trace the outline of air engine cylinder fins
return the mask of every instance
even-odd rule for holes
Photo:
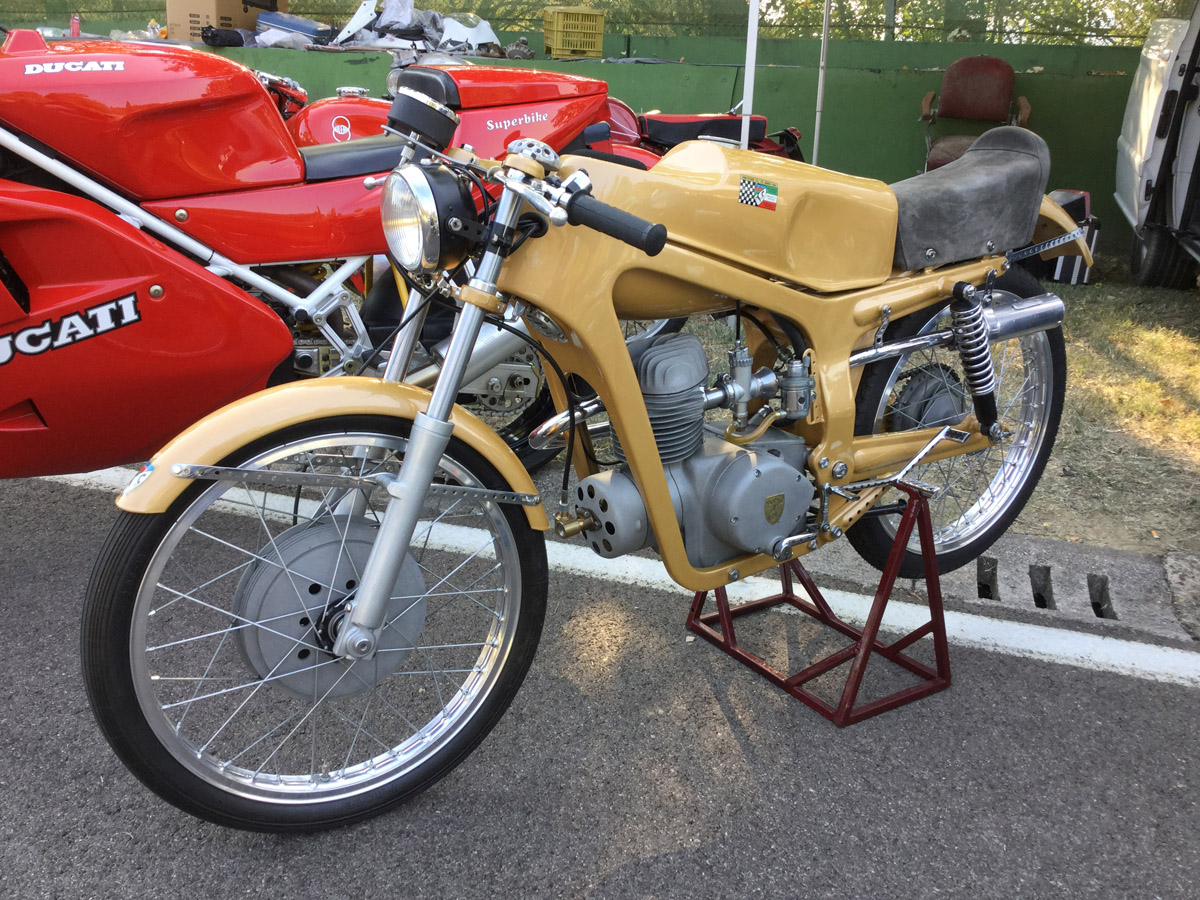
[[[699,338],[691,334],[673,334],[660,337],[651,342],[636,361],[636,370],[659,453],[665,466],[686,459],[699,449],[703,433],[705,401],[705,385],[709,372],[706,355]],[[614,436],[614,453],[624,462],[625,457],[619,442]]]
[[[956,346],[960,356],[967,385],[972,394],[975,412],[981,431],[994,441],[1001,436],[996,399],[996,378],[989,348],[989,337],[982,304],[973,285],[960,281],[954,287],[950,309]]]

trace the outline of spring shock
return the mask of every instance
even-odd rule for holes
[[[967,385],[972,395],[975,414],[982,432],[994,442],[1001,440],[1002,430],[998,422],[998,409],[995,395],[996,381],[994,366],[990,355],[988,329],[984,319],[982,303],[974,286],[966,282],[957,282],[952,290],[954,298],[950,305],[955,343],[960,356]]]

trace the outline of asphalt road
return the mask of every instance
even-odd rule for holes
[[[0,896],[7,898],[256,897],[484,898],[493,897],[679,898],[732,897],[1195,898],[1200,895],[1200,689],[951,645],[954,683],[950,690],[841,731],[683,630],[689,595],[555,574],[541,651],[509,714],[475,754],[438,785],[395,813],[342,831],[298,838],[244,834],[199,822],[157,800],[119,766],[92,722],[78,668],[78,623],[85,580],[114,512],[109,494],[45,481],[0,482],[0,614],[7,651],[0,659]],[[765,616],[764,639],[789,639],[789,653],[813,640],[798,617]]]

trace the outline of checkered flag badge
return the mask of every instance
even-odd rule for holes
[[[764,194],[764,190],[762,186],[746,178],[742,178],[740,182],[739,195],[738,199],[740,203],[753,206],[757,206],[761,200]]]
[[[778,187],[771,183],[758,181],[743,177],[740,182],[738,201],[742,204],[775,211],[778,199]]]

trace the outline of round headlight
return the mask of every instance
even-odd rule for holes
[[[400,166],[389,175],[384,185],[381,212],[384,234],[393,257],[402,268],[415,274],[432,274],[460,263],[473,242],[481,236],[475,203],[466,181],[444,166],[410,165]]]
[[[437,205],[427,176],[419,166],[408,165],[397,168],[389,175],[384,186],[381,210],[383,228],[388,247],[398,264],[407,271],[418,273],[436,272],[440,255],[439,225]]]

